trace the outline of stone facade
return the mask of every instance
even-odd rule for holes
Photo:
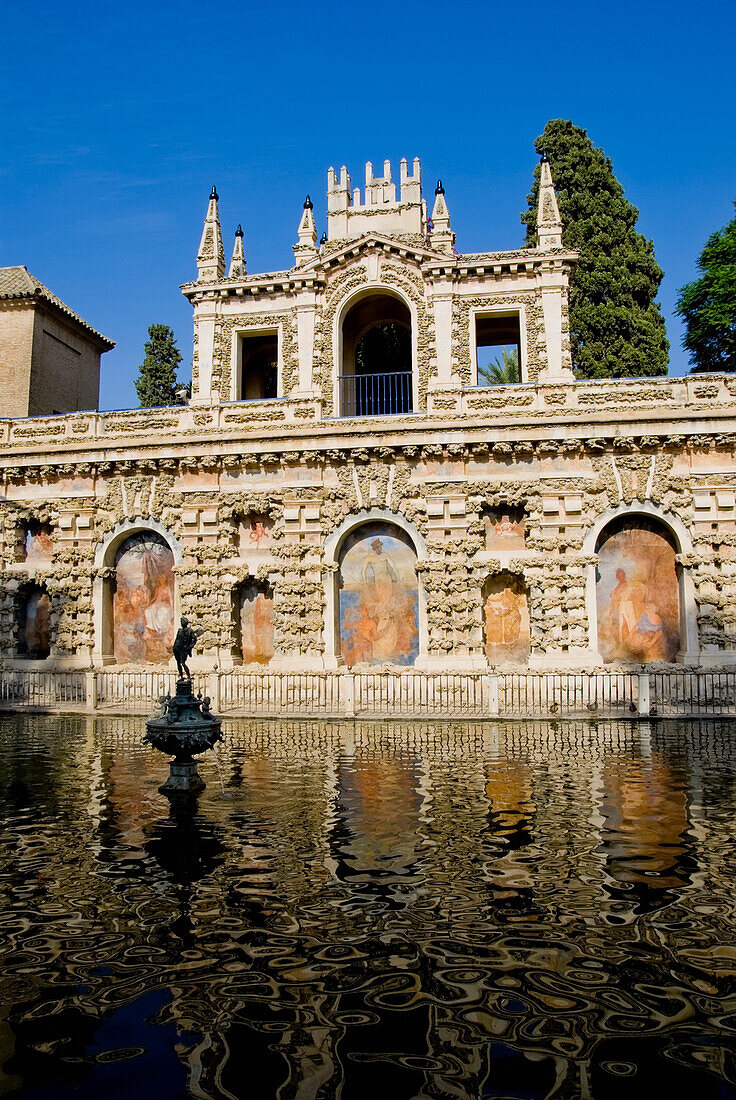
[[[350,194],[348,173],[330,174],[329,238],[318,247],[311,202],[305,203],[293,269],[247,277],[241,234],[226,277],[216,191],[210,201],[198,259],[199,279],[183,288],[195,311],[193,400],[188,407],[0,421],[0,641],[5,662],[29,665],[23,650],[23,602],[31,590],[50,596],[49,652],[43,667],[111,663],[123,598],[120,556],[139,532],[169,550],[174,574],[173,607],[155,589],[141,549],[140,610],[126,610],[128,628],[152,635],[184,613],[203,629],[195,667],[229,667],[248,658],[274,669],[337,669],[347,662],[390,663],[422,669],[483,669],[501,662],[535,669],[621,667],[666,661],[723,667],[736,662],[736,383],[727,375],[655,380],[575,381],[569,366],[566,289],[574,254],[564,251],[548,165],[543,165],[539,248],[508,253],[455,254],[444,192],[438,184],[431,223],[422,202],[418,164],[410,175],[402,163],[403,193],[396,202],[388,167],[379,181],[369,172],[365,202]],[[410,382],[396,409],[366,389],[360,407],[345,408],[344,379],[352,319],[358,318],[352,386],[375,375],[358,371],[360,338],[382,323],[410,334]],[[516,320],[523,381],[499,387],[477,385],[475,339],[499,316]],[[238,399],[246,364],[258,361],[276,392],[257,400]],[[661,545],[673,577],[667,612],[657,595],[649,544]],[[632,542],[634,570],[612,553],[611,532]],[[41,530],[51,542],[47,557],[27,551]],[[617,577],[604,592],[606,561]],[[665,654],[664,630],[678,634]],[[358,563],[348,577],[348,547]],[[260,629],[257,645],[242,632]]]

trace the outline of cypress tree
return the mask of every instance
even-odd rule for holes
[[[638,211],[624,196],[623,189],[615,177],[610,159],[592,144],[586,131],[563,119],[549,120],[542,135],[535,140],[535,148],[549,158],[563,226],[563,244],[581,253],[570,284],[570,337],[573,366],[576,376],[585,378],[653,376],[667,374],[669,345],[660,308],[655,299],[664,274],[655,259],[653,243],[636,230]],[[520,216],[527,229],[526,247],[536,246],[536,220],[540,169],[536,169],[534,186],[528,197],[529,209]]]
[[[173,405],[178,403],[176,369],[182,358],[177,346],[173,331],[165,324],[153,324],[148,327],[149,340],[144,343],[145,358],[139,369],[139,376],[134,382],[141,408]]]
[[[692,372],[711,371],[736,372],[736,216],[729,224],[709,237],[698,260],[698,267],[702,274],[700,278],[679,289],[676,311],[684,318],[686,330],[682,345],[690,352]]]

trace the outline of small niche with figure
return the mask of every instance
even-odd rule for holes
[[[486,549],[501,550],[521,550],[525,548],[526,526],[526,516],[524,508],[520,506],[501,504],[496,507],[485,509],[483,513],[483,523]]]
[[[490,664],[527,664],[530,650],[530,622],[527,589],[521,577],[507,573],[502,573],[488,578],[483,589],[483,607],[484,651]]]
[[[236,530],[236,544],[238,553],[241,557],[246,558],[253,553],[271,549],[274,522],[272,517],[267,513],[257,513],[253,512],[238,518]]]
[[[18,635],[17,650],[18,656],[32,660],[44,660],[50,655],[51,637],[51,598],[43,586],[33,584],[25,586],[20,590],[18,600]]]
[[[34,520],[28,520],[20,525],[16,556],[17,560],[33,564],[51,561],[53,553],[53,530],[50,524]]]
[[[272,616],[273,610],[273,590],[269,583],[248,579],[235,591],[235,608],[237,643],[244,664],[254,663],[263,665],[269,663],[274,653]]]

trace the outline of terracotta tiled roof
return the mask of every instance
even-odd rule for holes
[[[0,268],[0,299],[38,298],[52,305],[58,310],[73,320],[81,327],[103,344],[106,351],[115,346],[115,342],[107,338],[97,331],[66,305],[43,284],[30,273],[25,266],[16,266]]]

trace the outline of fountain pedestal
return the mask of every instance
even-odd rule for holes
[[[195,756],[212,748],[222,738],[220,718],[212,714],[209,708],[210,698],[193,695],[191,679],[183,678],[177,681],[175,695],[162,697],[160,713],[147,719],[144,740],[160,751],[175,757],[170,763],[169,777],[159,789],[163,794],[197,793],[206,787],[198,772]]]

